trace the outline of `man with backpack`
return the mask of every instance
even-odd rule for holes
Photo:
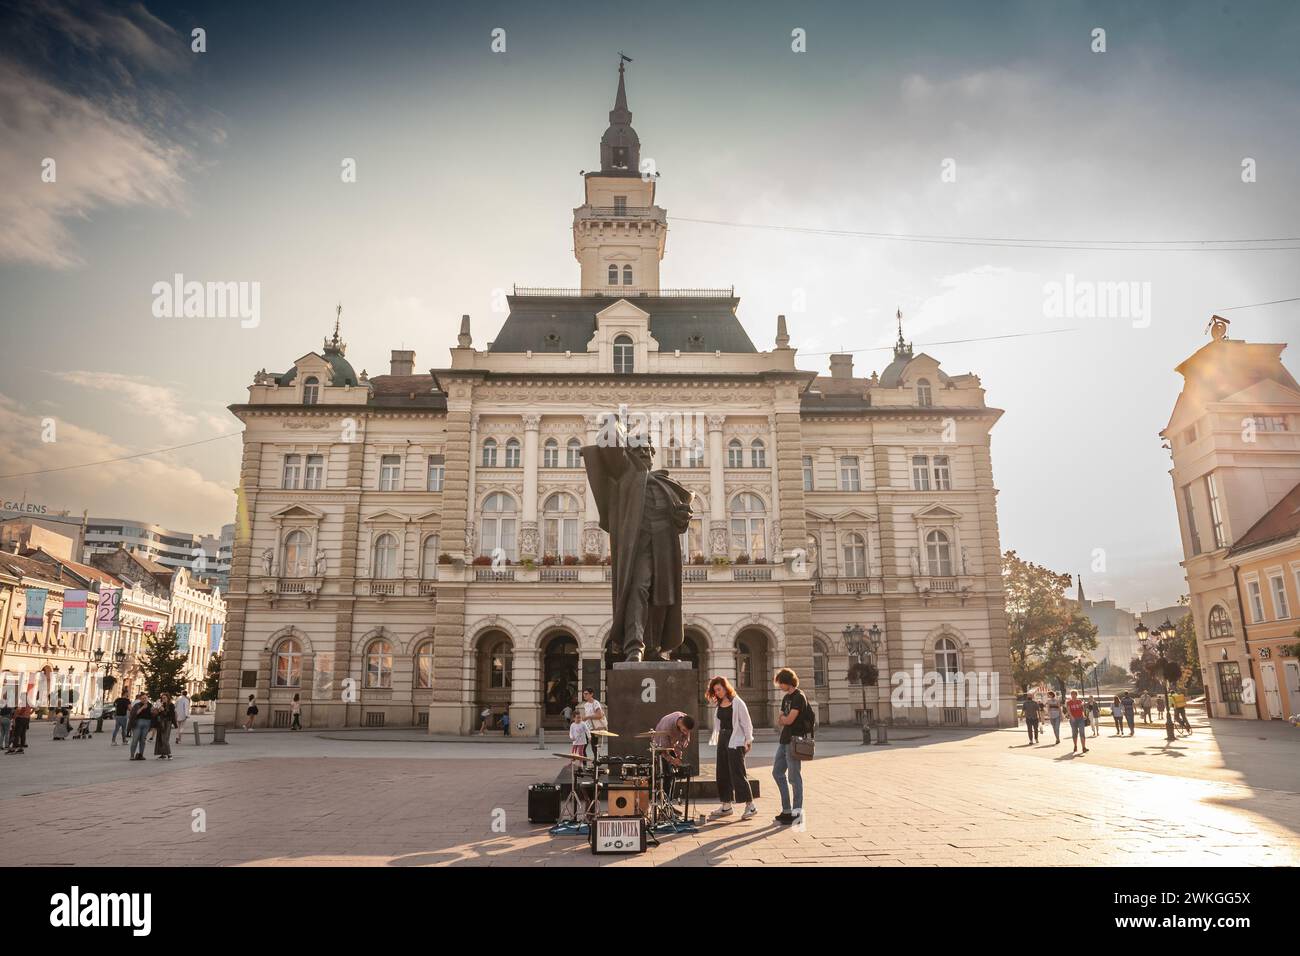
[[[790,825],[803,820],[803,789],[801,761],[795,751],[794,738],[811,737],[815,731],[816,719],[804,694],[798,690],[799,678],[792,669],[783,668],[775,674],[774,683],[783,691],[780,714],[777,719],[781,734],[773,766],[773,775],[781,798],[782,810],[774,819],[779,824]]]

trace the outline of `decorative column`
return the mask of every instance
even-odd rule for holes
[[[521,522],[519,537],[519,551],[521,560],[536,559],[540,556],[540,545],[537,515],[538,505],[538,444],[541,416],[536,414],[526,414],[521,416],[525,431],[523,455],[523,495]]]
[[[598,508],[591,488],[584,475],[583,482],[585,493],[583,548],[584,554],[601,554],[601,544]],[[584,416],[585,446],[595,446],[602,422],[602,416],[596,415]]]
[[[725,415],[707,415],[710,474],[710,537],[709,548],[712,556],[724,556],[728,553],[727,538],[724,470],[724,446],[723,429],[725,422]]]
[[[777,450],[776,416],[772,413],[768,418],[769,431],[767,437],[767,463],[770,470],[771,510],[772,517],[767,537],[768,547],[768,560],[779,563],[785,554],[781,534],[780,515],[779,464]],[[803,464],[800,457],[799,464],[801,469]]]
[[[478,435],[480,417],[474,414],[470,418],[468,455],[467,510],[463,545],[466,561],[471,561],[478,551],[478,544],[475,533],[476,501],[476,471],[480,453]],[[444,482],[444,500],[446,500],[445,480]]]

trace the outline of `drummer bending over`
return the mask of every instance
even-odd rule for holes
[[[666,790],[671,791],[670,784],[676,769],[684,766],[684,759],[695,724],[694,718],[680,711],[675,711],[664,716],[656,725],[651,741],[653,748],[668,748],[668,751],[659,755],[663,758],[662,771]]]

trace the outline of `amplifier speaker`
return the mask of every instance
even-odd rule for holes
[[[529,787],[527,801],[529,821],[533,823],[554,823],[558,821],[561,799],[560,789],[552,784],[534,784]]]

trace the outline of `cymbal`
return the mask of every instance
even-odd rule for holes
[[[651,738],[656,735],[657,732],[652,730],[653,731],[648,731],[634,735],[634,739],[646,739]]]
[[[594,730],[590,733],[595,736],[614,737],[618,737],[620,735],[611,731],[605,730]]]
[[[592,758],[586,757],[587,756],[568,753],[560,753],[558,754],[552,754],[552,756],[576,761],[590,762]]]

